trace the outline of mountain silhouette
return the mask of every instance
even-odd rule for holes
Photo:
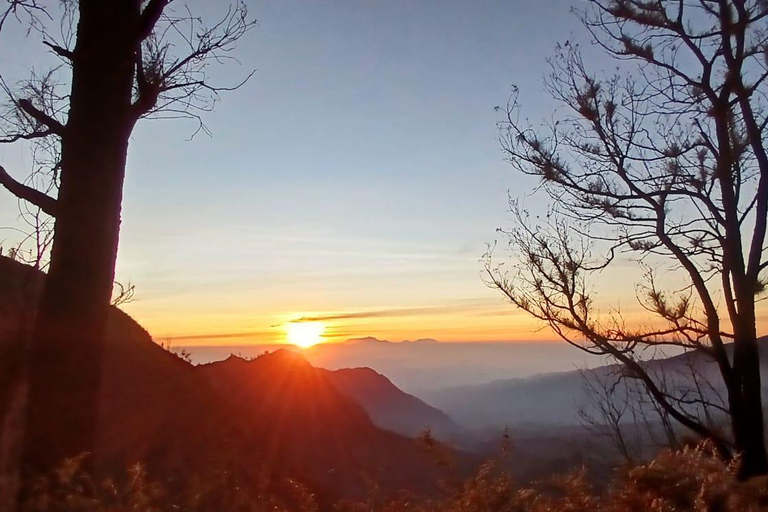
[[[248,360],[234,355],[225,360],[196,367],[196,371],[205,377],[237,411],[246,429],[265,443],[269,449],[265,463],[270,467],[290,471],[306,480],[315,479],[320,474],[329,476],[330,480],[321,482],[338,490],[353,491],[358,484],[361,471],[385,487],[426,484],[429,480],[423,477],[433,474],[432,462],[419,450],[416,441],[377,426],[362,406],[333,382],[329,371],[313,367],[299,353],[283,349]]]
[[[496,380],[486,384],[450,387],[422,394],[424,398],[447,413],[463,427],[480,428],[545,425],[550,426],[572,426],[580,424],[580,411],[589,408],[589,396],[584,382],[616,381],[623,368],[618,365],[612,364],[589,369],[538,375],[526,378]],[[703,352],[693,351],[673,356],[649,360],[643,363],[649,373],[659,382],[664,381],[667,392],[681,395],[693,387],[691,375],[694,371],[708,400],[719,401],[726,397],[725,390],[717,365],[713,359]],[[768,336],[763,336],[758,341],[764,393],[768,392]],[[726,346],[727,353],[732,353],[732,343]],[[620,382],[614,391],[621,390],[624,383]]]
[[[121,468],[139,461],[145,462],[158,473],[176,476],[199,470],[211,461],[207,454],[218,452],[215,443],[221,443],[236,431],[236,425],[228,419],[231,413],[210,384],[194,374],[192,366],[154,343],[149,334],[126,314],[117,308],[111,308],[107,329],[107,345],[104,358],[104,373],[102,379],[100,420],[96,452],[92,455],[98,468]],[[7,418],[14,402],[23,391],[19,386],[22,343],[17,333],[22,326],[24,315],[31,312],[44,275],[25,265],[2,257],[0,263],[0,328],[3,336],[0,340],[0,412],[5,418],[5,425],[18,423]],[[4,429],[1,437],[14,436],[13,432]]]
[[[383,340],[370,336],[358,338],[351,338],[344,341],[333,343],[327,343],[322,345],[324,348],[330,345],[342,345],[365,344],[439,344],[440,342],[432,338],[425,338],[414,340],[406,340],[395,342],[387,340]],[[319,344],[318,347],[322,347]]]
[[[333,371],[325,370],[327,377],[336,388],[350,397],[363,407],[377,426],[412,437],[428,429],[440,438],[451,438],[457,435],[459,428],[447,414],[429,405],[420,399],[399,389],[385,376],[369,368],[341,369]]]
[[[210,471],[211,466],[226,466],[254,484],[266,473],[272,479],[292,477],[307,484],[322,496],[343,496],[364,493],[372,480],[382,489],[417,488],[433,480],[435,467],[424,450],[420,450],[417,441],[376,426],[362,407],[333,385],[325,372],[312,367],[302,357],[284,350],[248,361],[234,356],[223,362],[196,367],[157,345],[142,327],[121,310],[113,307],[110,312],[103,378],[98,443],[93,457],[97,467],[104,472],[125,470],[128,465],[143,461],[152,475],[175,482]],[[0,333],[14,333],[24,310],[34,304],[34,290],[24,302],[22,287],[38,288],[43,275],[21,264],[0,257],[0,283],[8,285],[0,289]],[[0,446],[12,444],[18,412],[13,406],[21,388],[9,379],[7,371],[0,380],[0,415]],[[9,334],[0,341],[0,371],[18,367],[12,356],[16,336]],[[14,454],[4,454],[5,466]]]
[[[302,354],[290,349],[279,349],[250,360],[232,355],[224,361],[200,365],[200,369],[217,385],[242,390],[269,377],[267,373],[280,367],[283,375],[306,373],[312,375],[314,388],[307,390],[308,394],[322,392],[322,399],[328,398],[329,394],[326,389],[328,384],[361,407],[376,426],[411,437],[417,437],[428,429],[439,438],[448,438],[456,435],[460,429],[449,416],[418,398],[399,389],[385,376],[367,367],[330,370],[313,367]]]

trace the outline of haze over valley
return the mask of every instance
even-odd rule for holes
[[[456,342],[449,343],[432,340],[418,340],[405,343],[384,341],[373,338],[361,338],[339,343],[322,343],[304,349],[291,345],[211,346],[170,346],[174,350],[183,350],[188,352],[193,363],[205,363],[224,359],[231,354],[252,357],[281,348],[297,351],[315,366],[333,370],[343,368],[369,367],[387,376],[400,388],[410,393],[418,394],[454,386],[488,383],[495,380],[527,377],[538,374],[573,370],[591,365],[602,364],[603,360],[597,357],[590,358],[576,348],[560,343],[537,343],[515,342],[510,343]]]

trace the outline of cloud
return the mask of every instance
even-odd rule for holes
[[[340,312],[303,316],[281,323],[270,325],[270,329],[281,329],[291,323],[314,322],[325,322],[347,320],[406,317],[419,316],[436,316],[462,313],[478,316],[510,314],[510,310],[503,312],[489,311],[489,304],[498,307],[498,301],[476,300],[439,306],[433,306],[406,308],[395,308],[364,311]],[[219,332],[203,334],[157,336],[156,340],[169,341],[222,340],[240,338],[253,338],[265,341],[273,341],[282,337],[281,331],[272,330],[267,331]],[[378,327],[373,328],[357,325],[328,325],[323,337],[327,338],[354,337],[364,335],[373,330],[379,333],[394,330]]]
[[[471,311],[479,308],[478,304],[462,304],[464,305],[446,306],[418,307],[414,308],[398,308],[368,311],[340,313],[333,313],[309,316],[305,316],[291,320],[287,323],[316,322],[338,320],[358,319],[381,318],[414,316],[427,315],[440,315]]]
[[[339,338],[352,338],[361,336],[361,330],[354,330],[346,329],[348,330],[325,332],[320,337],[328,339]]]
[[[271,331],[248,331],[250,332],[226,333],[216,333],[168,336],[156,337],[160,340],[168,340],[172,341],[179,340],[216,339],[244,338],[265,337],[274,337],[276,333]]]

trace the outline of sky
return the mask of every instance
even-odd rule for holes
[[[506,219],[507,191],[531,188],[504,163],[498,140],[496,105],[505,103],[515,82],[536,101],[547,59],[559,39],[578,28],[566,2],[270,2],[248,4],[259,24],[237,51],[242,65],[227,67],[221,81],[233,83],[252,67],[257,73],[243,89],[226,95],[205,121],[213,136],[186,140],[194,125],[151,121],[138,127],[131,145],[118,276],[137,285],[137,300],[125,307],[157,337],[180,344],[282,341],[285,321],[305,317],[326,318],[327,335],[343,338],[369,335],[396,340],[429,337],[450,341],[550,338],[483,284],[479,259]]]
[[[445,341],[547,340],[554,336],[508,304],[481,280],[481,255],[498,237],[496,229],[510,224],[507,198],[528,195],[536,182],[515,174],[499,148],[496,105],[505,105],[513,83],[520,88],[524,114],[534,120],[548,117],[554,105],[541,88],[547,60],[559,41],[589,41],[566,1],[322,1],[248,1],[249,9],[259,23],[237,48],[238,61],[210,70],[212,80],[223,85],[233,85],[255,68],[253,79],[238,90],[224,94],[215,110],[203,118],[212,135],[196,134],[192,121],[140,121],[131,139],[125,188],[117,280],[136,285],[136,299],[123,307],[157,339],[180,345],[284,342],[289,321],[309,318],[323,322],[328,341],[370,335],[390,340],[433,338]],[[36,39],[10,34],[14,47],[0,43],[0,59],[5,73],[30,71],[32,62],[45,63]],[[225,8],[224,2],[192,1],[192,11],[212,19]],[[0,198],[0,219],[15,219],[17,205],[5,195]],[[0,163],[9,167],[24,167],[24,154],[4,151]],[[631,308],[634,289],[615,295]]]

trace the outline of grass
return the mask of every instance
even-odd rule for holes
[[[54,473],[31,483],[20,512],[314,512],[327,509],[342,512],[636,512],[644,511],[659,512],[754,512],[768,510],[768,476],[741,482],[736,478],[736,462],[726,463],[717,458],[707,444],[675,450],[664,451],[648,463],[616,470],[612,482],[598,491],[591,485],[583,471],[521,486],[495,461],[485,462],[471,478],[446,488],[440,496],[428,498],[411,495],[385,498],[374,494],[361,500],[341,502],[322,508],[310,490],[301,484],[291,480],[281,483],[279,495],[268,491],[269,486],[245,486],[232,474],[225,471],[213,471],[204,477],[190,480],[181,490],[171,493],[165,486],[151,480],[141,465],[129,467],[118,486],[112,479],[96,483],[81,471],[82,458],[69,460]]]

